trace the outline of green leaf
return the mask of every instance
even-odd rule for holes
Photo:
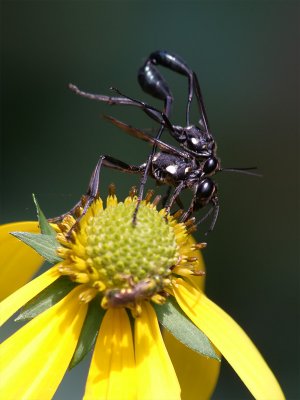
[[[49,235],[56,237],[56,233],[47,220],[38,203],[36,198],[34,194],[33,195],[33,200],[35,204],[37,212],[37,216],[39,221],[39,224],[41,231],[42,234]]]
[[[89,305],[89,308],[84,322],[76,349],[72,359],[69,366],[69,370],[73,368],[88,354],[94,345],[99,329],[102,320],[105,313],[105,310],[101,308],[98,299],[94,299]]]
[[[42,312],[53,306],[55,304],[68,294],[77,284],[71,281],[66,277],[61,277],[54,282],[42,291],[25,305],[22,309],[21,312],[15,320],[15,321],[19,321],[28,320],[33,318]]]
[[[54,236],[50,235],[40,234],[36,234],[25,232],[12,232],[11,234],[31,247],[38,253],[48,261],[53,264],[61,261],[56,252],[59,245]]]
[[[202,355],[220,361],[220,360],[206,335],[193,324],[183,313],[177,304],[173,299],[171,299],[162,305],[154,305],[158,319],[162,326],[166,329],[179,341],[192,350],[197,352]]]

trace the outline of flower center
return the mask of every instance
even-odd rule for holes
[[[177,257],[177,247],[173,230],[166,222],[165,220],[157,211],[142,204],[139,209],[137,225],[133,225],[132,220],[136,204],[125,205],[124,203],[119,203],[114,207],[106,208],[104,211],[89,219],[86,229],[87,241],[86,245],[87,263],[96,269],[100,278],[108,288],[119,286],[123,286],[128,287],[128,278],[132,279],[135,284],[143,279],[159,275],[166,278],[170,273],[170,267],[176,263]]]
[[[64,260],[59,271],[64,275],[69,275],[71,279],[77,282],[86,284],[89,289],[88,296],[93,297],[100,292],[103,307],[135,307],[137,303],[147,299],[159,302],[164,301],[164,289],[170,285],[169,275],[180,260],[179,246],[176,239],[176,234],[172,217],[167,217],[164,209],[158,212],[153,204],[144,201],[140,205],[137,217],[137,223],[133,225],[133,215],[137,204],[135,199],[127,198],[124,203],[119,203],[112,195],[108,200],[108,207],[103,209],[101,200],[96,200],[72,232],[71,238],[68,239],[68,232],[58,233],[58,240],[65,246],[57,251]],[[68,227],[72,225],[69,220]]]

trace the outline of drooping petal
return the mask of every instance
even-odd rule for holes
[[[267,399],[278,400],[285,399],[282,391],[276,379],[266,363],[250,339],[237,323],[219,307],[207,298],[204,294],[181,279],[177,279],[177,284],[174,288],[174,293],[178,303],[182,309],[196,325],[204,332],[232,366],[252,394],[257,399]]]
[[[36,278],[22,287],[5,299],[0,303],[0,327],[8,319],[19,309],[25,304],[39,293],[53,282],[60,277],[60,275],[57,269],[57,266],[54,266],[41,275]]]
[[[215,360],[204,357],[193,351],[181,343],[171,334],[167,330],[163,330],[163,335],[164,341],[177,375],[181,389],[181,400],[206,400],[210,399],[216,385],[218,379],[221,363]],[[189,255],[192,257],[197,257],[198,270],[206,271],[202,255],[199,250],[190,251],[191,244],[195,244],[194,238],[190,236],[185,245],[180,249],[183,251],[189,251]],[[204,277],[189,276],[189,278],[193,283],[193,284],[204,290]]]
[[[39,233],[38,223],[33,221],[29,221],[27,222],[19,222],[11,223],[0,226],[0,252],[1,256],[0,279],[0,300],[1,300],[9,295],[29,281],[29,280],[43,263],[44,259],[31,248],[15,238],[9,233],[15,231],[21,231],[35,233]]]
[[[136,381],[133,342],[130,322],[127,313],[124,309],[109,309],[104,316],[100,329],[92,359],[87,381],[84,400],[136,400]]]
[[[1,377],[0,384],[0,398],[8,400],[23,399],[51,399],[63,377],[74,352],[87,309],[87,304],[78,301],[81,287],[77,287],[61,301],[32,320],[4,342],[0,348]]]
[[[142,311],[141,316],[135,319],[135,344],[136,364],[138,388],[138,400],[166,400],[176,400],[180,399],[180,386],[173,366],[163,341],[155,312],[150,304],[144,303],[142,306]]]
[[[221,363],[216,360],[204,357],[182,344],[172,335],[164,329],[163,334],[164,341],[179,381],[181,389],[181,400],[206,400],[210,399],[216,385],[218,379]]]

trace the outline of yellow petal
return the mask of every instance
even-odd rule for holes
[[[177,339],[166,330],[163,330],[163,335],[164,341],[179,381],[181,389],[181,400],[206,400],[210,399],[216,385],[218,379],[221,363],[215,360],[204,357],[180,343]],[[205,271],[205,267],[202,255],[199,250],[190,251],[190,246],[196,242],[190,235],[187,242],[183,247],[186,252],[190,252],[190,257],[197,257],[197,269],[200,270]],[[189,276],[189,278],[194,284],[204,290],[204,277]]]
[[[35,296],[57,279],[60,275],[57,269],[57,266],[54,266],[41,275],[22,287],[5,299],[0,303],[0,326],[10,318],[14,313]]]
[[[164,330],[163,333],[164,341],[179,381],[181,389],[181,400],[206,400],[210,399],[216,385],[218,379],[221,363],[215,360],[202,356],[188,348],[181,343],[172,335],[168,331]]]
[[[39,233],[38,222],[29,221],[27,222],[21,222],[11,223],[0,226],[0,251],[1,257],[0,280],[0,300],[1,300],[28,282],[33,275],[43,263],[44,259],[31,248],[20,241],[11,235],[10,232],[19,231],[24,231],[34,233]]]
[[[20,399],[24,400],[41,399],[45,400],[51,399],[62,379],[74,352],[87,310],[87,305],[79,301],[79,294],[82,289],[79,287],[70,292],[64,299],[32,320],[4,342],[0,348],[1,371],[0,390],[0,399],[13,400]]]
[[[84,398],[86,400],[136,400],[136,382],[133,343],[131,328],[129,319],[127,313],[124,309],[109,309],[104,316],[95,347],[88,376]]]
[[[255,398],[265,400],[280,400],[285,398],[278,383],[272,372],[254,345],[246,334],[233,319],[220,308],[207,298],[204,294],[181,279],[177,279],[177,287],[174,287],[174,292],[177,302],[186,314],[208,337],[219,350],[231,365]]]
[[[141,316],[135,319],[135,341],[136,363],[138,390],[138,400],[175,400],[180,399],[180,388],[175,371],[164,344],[159,327],[156,315],[151,305],[145,302],[142,306],[142,311]]]

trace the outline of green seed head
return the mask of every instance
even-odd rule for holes
[[[107,208],[96,215],[89,218],[86,228],[86,234],[87,240],[86,247],[87,263],[98,271],[100,279],[108,288],[127,288],[133,283],[137,283],[148,278],[165,279],[171,272],[170,268],[175,265],[178,259],[178,247],[175,238],[174,230],[167,224],[164,216],[151,207],[141,204],[138,212],[136,225],[132,224],[136,203],[131,204],[119,203],[115,206]]]

